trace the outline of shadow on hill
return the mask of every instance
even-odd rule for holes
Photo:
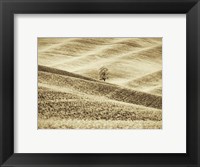
[[[56,74],[63,75],[67,76],[74,77],[87,80],[92,81],[98,81],[96,80],[91,78],[76,74],[61,70],[49,67],[38,65],[38,71],[40,71]]]

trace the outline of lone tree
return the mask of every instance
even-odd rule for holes
[[[107,78],[108,80],[108,69],[104,67],[101,67],[99,70],[99,72],[100,80],[104,80],[104,82]]]

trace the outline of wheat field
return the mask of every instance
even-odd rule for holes
[[[162,38],[38,38],[38,128],[42,129],[162,129]],[[103,73],[104,79],[100,74],[101,68],[106,68],[109,72]]]

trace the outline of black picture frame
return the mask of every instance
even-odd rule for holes
[[[80,166],[112,166],[151,167],[155,166],[160,167],[170,167],[174,166],[181,167],[200,167],[200,115],[199,111],[200,105],[200,86],[199,88],[200,80],[200,4],[199,0],[0,0],[0,162],[1,166],[10,166],[14,167],[25,166],[71,166],[75,167]],[[61,14],[68,13],[81,13],[112,14],[129,14],[133,13],[137,14],[141,13],[150,14],[162,14],[186,14],[187,26],[187,31],[186,35],[187,41],[187,69],[186,73],[187,79],[187,105],[187,154],[172,154],[170,153],[160,154],[91,154],[34,154],[14,153],[14,69],[14,14],[55,14],[57,13]]]

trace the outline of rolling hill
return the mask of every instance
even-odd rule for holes
[[[53,69],[48,67],[44,68],[39,67],[38,78],[39,83],[38,96],[39,105],[38,109],[40,128],[47,128],[52,127],[56,128],[57,122],[55,125],[53,120],[57,120],[58,124],[66,128],[70,128],[68,121],[72,122],[72,120],[78,121],[79,120],[88,126],[88,121],[92,123],[96,121],[101,124],[107,120],[111,121],[110,123],[114,122],[115,126],[107,123],[105,127],[114,128],[119,128],[124,126],[121,124],[126,124],[126,128],[139,127],[161,127],[162,114],[161,110],[162,99],[161,97],[120,87],[120,86],[99,81],[90,80],[81,76],[64,71]],[[133,124],[130,126],[127,121],[132,122],[139,123],[139,125]],[[60,120],[62,123],[64,119],[65,125],[61,124]],[[75,129],[75,124],[73,126]],[[145,124],[148,123],[148,126]]]

